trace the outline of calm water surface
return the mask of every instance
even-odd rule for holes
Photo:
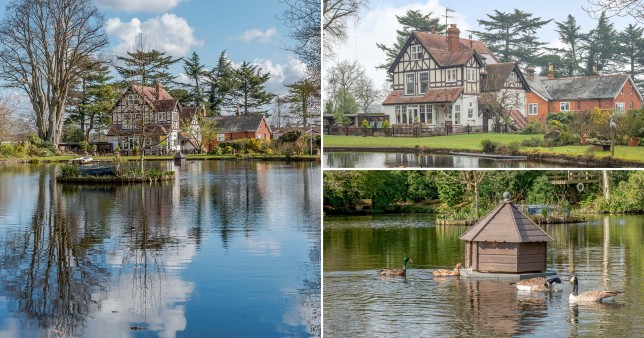
[[[320,335],[320,166],[308,163],[289,164],[242,161],[196,161],[174,169],[178,179],[169,183],[120,186],[61,185],[54,181],[56,165],[0,167],[0,337],[116,337],[293,336]],[[171,161],[149,164],[172,169]]]
[[[325,168],[398,168],[402,167],[417,168],[546,168],[561,167],[560,165],[530,161],[504,160],[496,160],[477,157],[433,154],[397,153],[347,152],[325,152],[323,155],[323,161]]]
[[[585,223],[543,226],[555,240],[548,247],[548,269],[557,271],[560,276],[567,276],[574,271],[580,278],[580,291],[595,289],[623,290],[625,294],[617,297],[613,303],[590,305],[570,305],[568,299],[572,286],[565,282],[563,292],[543,293],[518,293],[510,282],[490,281],[461,278],[434,278],[431,271],[437,268],[451,268],[464,259],[465,245],[458,238],[467,228],[460,226],[436,226],[430,217],[421,215],[401,216],[325,217],[323,235],[324,251],[324,337],[369,336],[468,336],[499,337],[516,336],[559,337],[594,336],[627,337],[641,336],[644,326],[644,216],[619,216],[601,217]],[[384,278],[376,275],[376,269],[387,267],[401,267],[404,253],[415,261],[409,264],[406,278],[396,277]]]

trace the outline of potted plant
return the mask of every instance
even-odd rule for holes
[[[363,136],[367,136],[367,133],[369,129],[370,128],[369,123],[366,119],[364,119],[361,124],[361,127],[363,131]]]
[[[385,119],[383,123],[383,127],[385,136],[391,136],[391,132],[392,132],[390,123],[388,119]]]
[[[114,151],[115,157],[119,158],[117,157],[119,157],[121,153],[121,149],[119,145],[118,144],[116,148],[115,149],[115,153]]]

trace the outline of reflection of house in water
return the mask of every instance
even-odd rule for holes
[[[539,295],[522,296],[518,294],[514,286],[504,282],[494,281],[473,281],[466,281],[466,295],[465,314],[482,332],[482,336],[499,337],[507,337],[522,334],[529,334],[539,325],[535,325],[534,321],[548,316],[546,300]]]

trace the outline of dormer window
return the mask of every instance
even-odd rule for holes
[[[405,95],[414,95],[415,93],[415,74],[411,73],[407,73],[409,74],[405,74]]]
[[[454,68],[452,69],[448,69],[446,70],[447,74],[447,82],[455,82],[456,80],[456,69]]]
[[[412,60],[421,60],[423,57],[423,51],[421,46],[419,45],[414,45],[410,47],[411,52],[411,56]]]

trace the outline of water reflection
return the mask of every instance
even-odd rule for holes
[[[434,278],[431,273],[435,268],[450,267],[463,257],[464,249],[457,237],[466,229],[461,227],[434,226],[430,217],[419,215],[391,215],[362,217],[324,217],[324,333],[330,335],[403,336],[421,332],[437,336],[591,336],[637,336],[644,328],[644,323],[638,319],[644,317],[644,297],[642,293],[644,264],[642,257],[644,220],[643,216],[615,216],[599,217],[586,223],[550,225],[543,228],[555,239],[548,247],[548,269],[557,271],[565,279],[571,271],[583,276],[579,291],[604,288],[625,291],[611,304],[569,304],[568,299],[572,287],[565,283],[563,292],[537,293],[519,293],[509,282],[456,278]],[[419,264],[409,265],[406,279],[384,279],[376,276],[375,270],[392,262],[396,265],[405,252]]]
[[[361,152],[325,152],[323,156],[323,161],[326,168],[399,168],[403,167],[416,168],[544,168],[561,167],[555,164],[532,161],[501,160],[497,160],[468,156],[459,156],[435,154],[401,153],[383,153]]]
[[[26,167],[22,170],[0,171],[0,336],[73,336],[94,337],[117,336],[147,336],[174,337],[178,335],[202,336],[211,334],[269,336],[298,335],[320,336],[320,246],[319,167],[312,164],[277,164],[228,161],[192,163],[176,168],[177,179],[168,183],[121,186],[77,186],[57,184],[53,178],[56,166]],[[13,190],[30,192],[17,201],[9,197]],[[173,164],[162,162],[149,165],[165,168]]]

